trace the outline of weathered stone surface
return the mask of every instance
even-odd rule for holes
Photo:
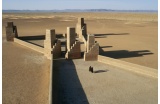
[[[76,33],[79,38],[83,38],[81,37],[87,35],[87,26],[84,22],[84,18],[78,18],[78,23],[76,25]]]
[[[87,40],[88,38],[87,43],[87,52],[89,52],[89,51],[94,44],[95,44],[95,40],[94,35],[88,35],[88,36]]]
[[[99,50],[99,44],[97,43],[95,43],[91,48],[89,51],[84,53],[84,60],[87,61],[94,61],[98,60]]]
[[[74,43],[76,39],[75,37],[76,33],[75,32],[75,28],[71,27],[67,27],[67,50],[70,50],[71,47]]]
[[[6,40],[9,41],[14,41],[14,38],[17,38],[18,36],[17,28],[18,27],[14,26],[13,22],[7,22],[6,31]]]
[[[72,47],[71,45],[71,49],[68,51],[67,52],[65,56],[66,59],[74,59],[82,57],[81,56],[80,43],[79,41],[75,41],[75,42]]]
[[[46,29],[46,34],[44,42],[44,55],[49,59],[51,59],[51,55],[53,46],[54,45],[56,40],[55,31],[54,29]]]
[[[61,55],[61,41],[59,40],[57,40],[53,47],[52,51],[53,57],[53,59],[59,58]]]

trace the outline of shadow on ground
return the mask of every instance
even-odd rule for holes
[[[24,40],[44,40],[45,39],[45,35],[38,35],[34,36],[22,36],[18,37],[19,39]]]
[[[59,59],[52,62],[54,63],[53,66],[54,66],[53,73],[53,97],[52,95],[53,100],[53,104],[89,104],[88,100],[82,86],[78,77],[76,69],[74,64],[72,60]]]
[[[155,54],[153,53],[148,50],[141,50],[135,51],[121,50],[109,51],[105,51],[101,48],[110,48],[108,46],[104,47],[105,46],[99,48],[100,55],[109,57],[117,59],[124,58],[137,57],[141,57],[145,55],[148,55]]]
[[[114,33],[109,33],[105,34],[94,34],[95,38],[107,38],[105,37],[110,36],[113,35],[111,36],[118,35],[116,36],[121,35],[129,35],[129,33],[116,33],[118,34]]]

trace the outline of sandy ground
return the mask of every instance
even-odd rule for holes
[[[48,104],[48,91],[49,85],[50,61],[46,59],[43,55],[37,52],[31,50],[27,48],[22,46],[15,43],[9,42],[2,42],[2,70],[2,100],[3,104]]]
[[[93,61],[84,62],[83,59],[71,60],[66,60],[60,59],[62,60],[55,60],[54,63],[54,73],[59,76],[57,76],[58,82],[53,82],[58,86],[56,90],[58,90],[58,97],[59,101],[54,104],[157,104],[158,102],[158,79],[156,78],[150,78],[150,77],[137,74],[124,70],[115,68],[99,62]],[[89,66],[92,66],[94,69],[94,73],[89,72]]]
[[[77,21],[77,17],[84,17],[87,24],[88,33],[95,34],[96,41],[98,41],[101,47],[100,54],[102,55],[111,57],[145,66],[153,68],[158,69],[158,33],[157,14],[134,14],[126,13],[128,14],[120,13],[116,14],[116,13],[58,13],[30,14],[26,13],[24,14],[3,14],[2,21],[2,83],[3,91],[2,89],[3,104],[13,104],[17,103],[24,104],[47,104],[48,102],[49,69],[50,61],[46,59],[43,55],[39,53],[22,46],[15,43],[10,42],[6,42],[5,37],[5,30],[6,22],[11,21],[17,26],[18,30],[19,36],[26,36],[45,35],[45,30],[48,28],[52,28],[56,29],[56,33],[59,34],[66,33],[66,27],[68,26],[75,27]],[[80,82],[76,85],[84,87],[80,92],[80,97],[82,94],[82,98],[86,98],[85,102],[89,102],[92,104],[105,104],[104,102],[116,103],[118,100],[121,104],[125,98],[128,99],[123,102],[132,104],[149,103],[157,103],[157,79],[152,79],[141,76],[123,71],[119,71],[116,69],[111,70],[107,68],[109,71],[102,73],[97,73],[94,77],[91,73],[86,74],[88,71],[85,70],[86,65],[82,71],[79,65],[82,65],[76,61],[75,62],[76,68]],[[43,45],[43,40],[34,42],[38,44]],[[59,95],[60,98],[64,99],[63,96]],[[108,77],[107,73],[112,73]],[[108,67],[103,64],[102,67]],[[122,96],[122,99],[118,97],[118,96]],[[63,92],[63,86],[61,91]],[[117,100],[112,100],[115,98]],[[64,80],[63,78],[60,80]],[[65,100],[62,101],[66,102]]]

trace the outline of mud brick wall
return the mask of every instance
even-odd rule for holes
[[[89,51],[84,53],[84,60],[87,61],[97,61],[98,60],[99,50],[99,44],[97,43],[95,43],[91,48]]]
[[[79,41],[75,41],[75,42],[72,47],[71,45],[71,49],[68,51],[67,52],[65,56],[65,58],[70,59],[76,59],[81,57],[80,43]]]
[[[16,38],[14,38],[14,42],[27,47],[41,53],[44,53],[44,48],[37,46],[27,42],[21,40]]]
[[[54,44],[56,40],[55,31],[54,29],[46,29],[46,34],[44,42],[44,55],[49,59],[51,59],[51,56],[53,45]]]
[[[53,47],[52,51],[53,57],[53,59],[59,58],[61,55],[61,41],[59,40],[57,40]]]
[[[151,77],[158,78],[158,72],[157,71],[159,70],[151,68],[135,64],[127,62],[120,60],[107,57],[100,55],[98,55],[98,61],[106,64],[112,66],[117,67],[117,68],[130,71],[144,75],[150,76]]]
[[[17,28],[18,27],[14,26],[13,22],[7,22],[6,31],[6,40],[9,41],[14,41],[14,38],[17,38],[18,36]]]
[[[69,51],[71,47],[74,43],[76,39],[76,37],[75,28],[71,27],[67,27],[67,50]]]
[[[87,40],[88,38],[87,45],[87,52],[89,52],[89,51],[95,43],[95,39],[94,35],[88,35],[88,36]]]
[[[78,23],[76,25],[76,33],[80,39],[81,37],[82,39],[82,35],[87,35],[87,26],[84,22],[84,18],[78,18]]]

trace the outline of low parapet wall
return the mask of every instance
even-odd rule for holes
[[[98,56],[98,61],[109,65],[117,67],[121,69],[125,69],[133,72],[145,75],[156,78],[158,78],[158,70],[151,68],[135,64],[119,60],[103,56],[99,55]]]
[[[44,53],[44,48],[34,45],[30,43],[24,41],[17,38],[14,38],[14,42],[18,43],[19,44],[27,47],[32,49],[41,53]]]

